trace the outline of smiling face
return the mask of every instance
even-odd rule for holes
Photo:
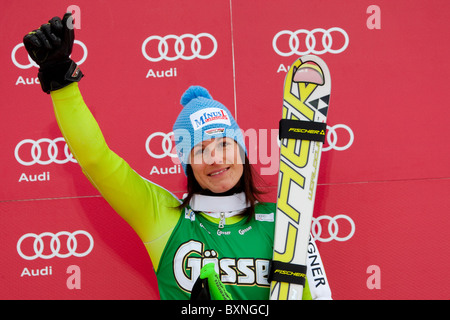
[[[195,146],[191,151],[190,156],[190,163],[195,178],[201,187],[215,193],[220,193],[228,191],[238,183],[243,173],[243,158],[238,144],[231,138],[224,137],[204,141]]]

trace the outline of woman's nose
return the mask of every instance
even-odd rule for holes
[[[216,150],[216,148],[213,148],[204,154],[204,159],[205,163],[210,165],[215,163],[216,164],[222,164],[223,162],[223,152],[220,150]]]

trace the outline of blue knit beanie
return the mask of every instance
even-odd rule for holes
[[[184,106],[173,126],[174,135],[177,153],[184,171],[186,175],[186,167],[189,162],[190,152],[195,145],[209,139],[221,137],[228,137],[233,139],[239,144],[243,151],[247,154],[243,136],[241,131],[235,120],[228,109],[224,105],[217,101],[215,101],[206,89],[200,86],[192,86],[182,95],[180,103]]]

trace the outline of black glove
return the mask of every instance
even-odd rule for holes
[[[73,18],[71,13],[66,13],[62,20],[58,17],[54,17],[47,23],[42,25],[39,29],[35,30],[24,36],[23,43],[31,58],[40,66],[38,76],[43,91],[47,93],[51,91],[63,88],[71,83],[80,81],[83,75],[76,63],[68,57],[71,55],[74,41],[74,37]]]

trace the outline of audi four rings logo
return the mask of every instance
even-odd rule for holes
[[[332,217],[325,215],[320,216],[316,218],[314,216],[312,219],[311,233],[314,239],[323,242],[329,242],[333,240],[339,241],[343,242],[349,240],[354,235],[355,231],[355,223],[348,215],[340,214]],[[322,224],[322,220],[328,221],[328,227],[327,227],[328,234],[325,233]],[[344,233],[339,231],[345,228]]]
[[[177,153],[172,153],[173,148],[173,142],[172,138],[174,135],[173,131],[167,134],[166,134],[162,132],[154,132],[147,138],[146,143],[146,150],[149,155],[154,158],[159,159],[169,156],[173,158],[177,157]],[[150,145],[152,138],[159,136],[163,138],[161,144],[162,153],[155,153],[150,150]]]
[[[19,62],[18,61],[16,57],[17,52],[23,47],[23,51],[24,49],[26,53],[26,51],[23,43],[18,43],[13,49],[11,53],[11,59],[15,66],[21,69],[28,69],[34,66],[34,67],[39,68],[39,67],[31,58],[27,53],[29,63],[27,64],[23,64]],[[86,60],[88,52],[86,45],[82,42],[78,40],[74,40],[74,44],[76,44],[80,46],[83,51],[83,55],[81,59],[77,62],[75,62],[79,65],[80,65]]]
[[[336,124],[338,125],[330,126],[327,125],[327,131],[326,142],[329,144],[321,150],[326,151],[328,151],[333,149],[339,151],[347,150],[353,143],[354,141],[354,134],[351,128],[344,124]],[[347,143],[341,146],[338,146],[338,136],[336,130],[338,129],[343,129],[348,133],[349,137],[349,139]]]
[[[168,35],[163,37],[155,35],[153,35],[145,39],[142,45],[142,55],[148,60],[152,62],[157,62],[163,60],[174,61],[180,58],[184,60],[191,60],[195,58],[202,59],[209,59],[216,53],[218,46],[217,41],[214,36],[208,33],[201,33],[197,35],[185,34],[180,36],[174,35]],[[154,57],[150,56],[147,52],[147,46],[152,47],[156,46],[156,42],[158,55]],[[174,53],[170,57],[168,52],[173,50],[169,50],[169,39],[175,40],[173,46]],[[202,47],[207,46],[209,41],[212,43],[212,47],[209,51],[210,46],[208,46],[207,52],[202,52]],[[185,40],[188,44],[190,38],[190,53],[186,48]]]
[[[70,152],[67,144],[65,144],[63,149],[64,157],[57,157],[61,152],[57,144],[59,142],[65,142],[64,138],[60,137],[53,140],[47,138],[43,138],[36,141],[31,139],[25,139],[18,143],[15,149],[14,154],[17,161],[24,166],[30,166],[35,164],[46,165],[52,163],[63,164],[69,162],[78,162],[73,157],[73,156]],[[27,145],[31,145],[31,147],[26,147]],[[44,154],[46,148],[46,156]],[[44,147],[48,144],[47,148]]]
[[[311,31],[303,29],[295,31],[283,30],[277,33],[274,37],[272,43],[275,52],[281,56],[301,55],[312,54],[320,55],[328,52],[334,54],[342,53],[348,46],[349,42],[349,37],[345,30],[338,27],[334,27],[327,30],[322,28],[313,29]],[[284,35],[288,35],[289,37],[288,45],[290,51],[284,52],[279,49],[279,38]],[[333,45],[333,36],[338,35],[344,37],[344,42],[339,41],[339,45]],[[320,34],[321,36],[321,45],[317,45],[320,40]],[[305,33],[306,37],[298,36]],[[281,44],[283,49],[286,45]]]
[[[28,233],[23,235],[17,242],[17,252],[24,260],[34,260],[38,258],[45,259],[50,259],[54,257],[67,258],[72,256],[79,257],[85,257],[91,252],[94,246],[94,239],[87,231],[79,230],[71,233],[66,231],[62,231],[55,234],[49,232],[45,232],[40,234]],[[79,242],[86,242],[86,237],[89,244],[87,248],[83,244],[83,248],[79,248]],[[67,236],[66,244],[66,248],[62,248],[61,242]],[[47,238],[51,241],[43,241]],[[33,241],[27,241],[27,239],[31,239]]]

